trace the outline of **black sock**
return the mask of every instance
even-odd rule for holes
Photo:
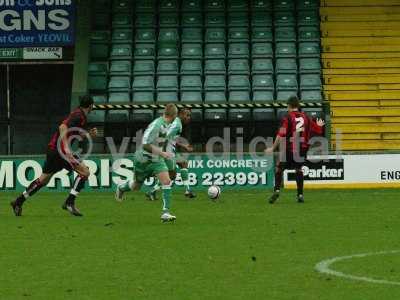
[[[303,195],[304,178],[303,173],[301,169],[297,169],[299,170],[296,170],[296,175],[297,191],[297,195]]]
[[[40,181],[39,178],[35,180],[26,188],[26,189],[16,200],[17,204],[22,205],[28,197],[32,196],[43,187],[43,185]]]
[[[87,179],[86,177],[78,176],[77,176],[74,182],[73,187],[70,192],[66,200],[66,203],[69,205],[74,205],[75,201],[76,198],[79,193],[84,187]]]
[[[279,191],[281,189],[283,178],[283,169],[279,166],[276,167],[275,176],[275,182],[274,191]]]

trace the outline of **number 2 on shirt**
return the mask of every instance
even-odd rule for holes
[[[303,132],[304,130],[304,118],[302,117],[297,117],[296,119],[295,117],[296,125],[296,132]]]

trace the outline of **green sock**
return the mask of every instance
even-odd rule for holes
[[[123,184],[119,186],[119,189],[124,192],[131,191],[132,189],[132,187],[134,182],[133,180],[129,180],[127,181]]]
[[[188,176],[189,178],[188,174],[189,176],[188,169],[186,168],[182,169],[180,169],[181,178],[184,186],[185,186],[186,191],[191,191],[191,189],[189,183]]]
[[[163,210],[164,212],[169,211],[170,207],[171,197],[171,186],[167,185],[163,185],[162,188],[162,194],[163,206]]]
[[[161,187],[158,178],[156,178],[155,181],[154,186],[153,186],[151,191],[154,192],[159,191]]]

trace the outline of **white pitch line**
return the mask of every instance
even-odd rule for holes
[[[336,257],[319,262],[315,267],[315,270],[321,273],[353,280],[362,281],[370,283],[381,284],[395,285],[400,286],[400,282],[376,279],[368,277],[358,276],[343,273],[343,272],[336,271],[330,268],[331,265],[335,263],[340,261],[349,260],[355,258],[362,258],[370,256],[393,254],[400,253],[400,250],[395,250],[391,251],[385,251],[370,253],[357,254],[348,256]]]

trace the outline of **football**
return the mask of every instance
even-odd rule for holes
[[[221,193],[221,190],[219,186],[218,186],[213,185],[208,188],[208,195],[210,199],[214,200],[218,199]]]

